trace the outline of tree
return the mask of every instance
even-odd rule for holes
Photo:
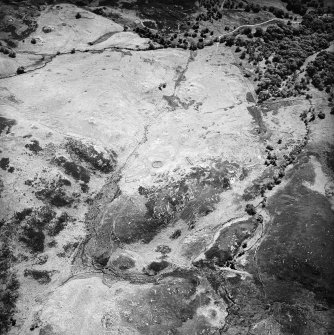
[[[252,29],[249,27],[245,27],[244,29],[243,27],[242,34],[247,35],[252,32]]]
[[[228,36],[226,39],[226,46],[230,46],[230,47],[234,45],[235,40],[233,36]]]
[[[257,27],[254,34],[255,37],[262,37],[264,32],[262,28],[261,27]]]
[[[19,66],[21,67],[18,67],[16,73],[19,75],[25,73],[25,70],[23,66]]]

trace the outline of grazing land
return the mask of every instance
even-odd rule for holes
[[[333,7],[324,1],[176,1],[73,0],[68,2],[0,1],[0,333],[15,335],[131,334],[136,335],[221,335],[296,335],[333,335],[334,301],[334,174]]]

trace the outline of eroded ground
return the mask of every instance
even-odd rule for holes
[[[334,281],[333,264],[334,219],[333,148],[333,120],[325,93],[313,89],[313,100],[302,98],[277,100],[259,104],[252,84],[231,48],[218,42],[199,51],[170,48],[150,50],[148,41],[107,18],[69,3],[44,7],[37,19],[38,26],[29,36],[37,43],[18,41],[16,59],[1,54],[0,106],[1,158],[0,194],[2,247],[2,329],[14,334],[67,335],[72,334],[311,334],[332,334]],[[17,76],[16,68],[23,64],[26,72]],[[317,116],[320,109],[325,115],[325,120]]]

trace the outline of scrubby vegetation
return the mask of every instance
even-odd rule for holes
[[[69,215],[65,212],[63,212],[57,216],[50,206],[43,206],[43,207],[35,209],[28,208],[16,213],[14,217],[14,221],[18,228],[19,234],[19,241],[23,243],[32,253],[39,253],[44,252],[46,235],[51,236],[56,236],[66,227],[67,223],[70,219]]]
[[[321,53],[319,60],[315,64],[311,63],[308,73],[309,76],[298,76],[300,70],[306,59],[315,53],[327,48],[331,40],[333,40],[333,26],[334,22],[333,18],[325,17],[320,17],[313,12],[304,16],[303,20],[299,26],[295,27],[282,23],[268,26],[266,31],[257,30],[258,38],[250,40],[245,39],[242,35],[250,32],[243,30],[241,34],[235,38],[226,39],[226,45],[234,44],[245,49],[239,58],[244,59],[248,55],[247,61],[255,66],[256,81],[258,81],[257,93],[261,102],[271,97],[288,97],[307,92],[311,73],[312,73],[315,87],[328,86],[332,80],[330,74],[324,77],[323,84],[320,78],[321,74],[316,73],[322,62],[326,61],[326,66],[330,66],[332,59],[331,55]]]
[[[288,12],[273,6],[268,7],[257,4],[248,3],[241,1],[235,1],[229,0],[222,3],[218,0],[200,0],[199,6],[202,10],[190,20],[184,23],[180,24],[178,33],[172,32],[167,33],[147,26],[138,26],[133,30],[143,37],[148,38],[157,44],[149,43],[149,49],[166,48],[168,47],[194,50],[201,49],[206,46],[210,46],[215,42],[219,42],[221,33],[215,30],[214,23],[223,24],[224,30],[228,32],[237,28],[228,26],[225,21],[226,16],[224,16],[226,12],[240,11],[251,12],[256,14],[262,11],[267,13],[266,17],[270,17],[270,13],[279,18],[288,18],[293,19]],[[207,24],[213,24],[209,29]],[[250,31],[248,36],[253,37]]]
[[[334,54],[326,51],[321,51],[316,57],[314,61],[310,62],[307,66],[306,70],[307,74],[312,80],[312,84],[320,90],[326,89],[327,93],[329,93],[331,88],[334,84]]]
[[[270,98],[281,97],[285,98],[305,94],[307,99],[311,97],[308,93],[310,81],[319,89],[325,89],[329,94],[332,77],[329,73],[333,72],[330,66],[327,75],[318,67],[322,61],[331,66],[332,59],[329,54],[321,54],[322,58],[311,65],[305,74],[302,68],[308,57],[327,48],[333,39],[333,33],[334,23],[333,16],[329,15],[333,10],[324,6],[324,1],[304,0],[292,1],[286,0],[287,5],[286,10],[275,7],[230,0],[222,2],[217,0],[202,0],[198,2],[202,10],[190,20],[181,25],[178,33],[165,34],[158,30],[145,27],[138,27],[134,29],[140,36],[148,38],[154,42],[149,44],[149,49],[164,48],[169,47],[196,50],[209,46],[216,42],[225,43],[228,47],[236,46],[235,51],[240,59],[249,62],[254,68],[255,73],[252,79],[257,83],[257,92],[260,102]],[[235,11],[257,13],[263,12],[272,13],[277,19],[277,23],[261,27],[254,27],[250,25],[241,29],[225,26],[226,34],[218,36],[214,28],[215,23],[223,22],[226,14]],[[292,16],[292,12],[303,17],[300,23],[300,16]],[[250,78],[250,73],[246,72],[245,76]]]
[[[66,147],[69,153],[73,153],[80,159],[85,162],[89,164],[94,168],[104,173],[109,173],[114,171],[116,163],[116,157],[117,157],[116,153],[112,151],[107,153],[101,152],[95,149],[93,145],[83,143],[82,141],[73,139],[69,139],[67,143]]]
[[[13,315],[15,311],[15,306],[18,295],[17,290],[18,292],[19,284],[14,273],[13,273],[11,269],[11,265],[14,260],[14,257],[10,248],[7,240],[4,238],[0,245],[0,333],[3,334],[9,330],[10,326],[15,324],[15,320],[13,319]],[[1,231],[1,235],[5,232]]]
[[[23,66],[19,66],[21,67],[18,67],[16,73],[19,75],[25,73],[25,68]]]
[[[43,252],[44,250],[45,233],[44,232],[45,227],[55,218],[56,214],[50,207],[44,206],[43,208],[37,209],[30,213],[30,209],[20,213],[16,213],[17,222],[21,227],[22,230],[19,239],[22,242],[34,253]]]
[[[292,11],[297,14],[304,15],[305,15],[309,7],[316,9],[320,15],[322,13],[330,12],[331,9],[329,7],[325,7],[324,2],[324,0],[281,0],[286,3],[287,3],[287,10]]]
[[[34,279],[41,284],[49,284],[47,283],[51,282],[51,278],[52,272],[44,270],[26,269],[24,272],[24,276],[26,277],[30,277]]]

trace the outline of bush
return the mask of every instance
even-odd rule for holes
[[[255,33],[254,32],[254,37],[262,37],[264,32],[262,28],[258,27],[257,26]]]
[[[242,32],[243,35],[247,35],[251,33],[252,31],[253,30],[249,27],[247,27],[243,29]]]
[[[234,37],[230,36],[231,37],[228,37],[225,44],[227,45],[225,46],[233,46],[234,45],[234,41],[235,41]]]
[[[307,66],[306,70],[307,74],[312,80],[313,85],[320,90],[324,90],[324,87],[329,87],[334,85],[334,54],[326,51],[321,51],[316,57],[314,61],[310,62]]]
[[[247,204],[245,210],[247,213],[247,214],[252,215],[252,216],[256,214],[256,210],[254,206],[255,205],[249,204]]]
[[[25,73],[25,70],[23,66],[19,66],[21,67],[18,67],[16,73],[19,75]]]

